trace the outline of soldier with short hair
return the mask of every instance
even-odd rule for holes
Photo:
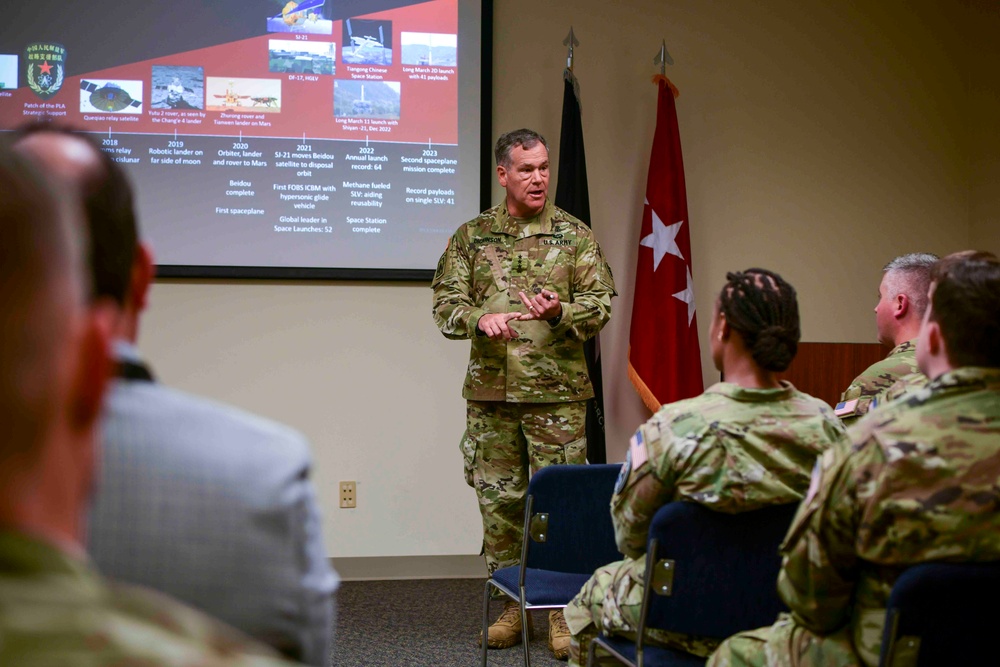
[[[850,429],[851,442],[831,448],[819,460],[807,495],[782,545],[783,563],[778,582],[778,592],[792,613],[782,614],[773,626],[739,634],[724,641],[708,663],[716,667],[763,666],[878,665],[887,602],[893,585],[908,566],[931,561],[976,562],[1000,560],[1000,514],[996,509],[1000,470],[1000,262],[992,253],[968,251],[947,256],[933,266],[929,305],[917,341],[916,355],[921,371],[931,380],[928,386],[880,408]]]
[[[880,402],[886,402],[886,391],[900,378],[918,372],[915,354],[915,339],[927,306],[927,291],[930,280],[930,268],[939,257],[929,253],[912,253],[896,257],[885,265],[879,289],[879,300],[875,308],[878,339],[881,344],[893,348],[886,358],[872,365],[859,375],[842,394],[834,412],[849,426]]]
[[[778,275],[762,268],[727,274],[727,281],[716,302],[710,332],[711,351],[716,368],[723,372],[726,380],[710,387],[700,396],[665,405],[635,433],[610,507],[618,545],[626,559],[599,568],[566,609],[565,616],[572,635],[570,664],[579,664],[598,631],[634,631],[638,624],[649,526],[658,509],[673,500],[695,502],[719,512],[736,513],[799,501],[804,496],[816,457],[829,446],[846,437],[844,427],[824,402],[796,390],[791,384],[776,378],[794,359],[801,331],[795,289]],[[716,646],[718,640],[651,630],[649,640],[706,658]]]
[[[92,299],[114,305],[113,348],[117,375],[109,390],[100,427],[100,482],[90,503],[87,540],[90,556],[105,576],[165,592],[275,647],[288,657],[318,666],[329,662],[335,616],[333,596],[339,582],[326,557],[312,482],[308,444],[301,435],[282,425],[171,388],[157,381],[136,345],[154,271],[151,249],[140,238],[132,188],[123,169],[89,136],[52,122],[29,124],[19,132],[12,148],[83,193],[85,226],[91,242],[87,265],[93,285]],[[230,553],[241,553],[240,559],[218,557]],[[186,470],[183,480],[168,471]]]
[[[69,183],[48,183],[29,161],[4,148],[0,152],[0,421],[5,431],[0,443],[0,665],[49,665],[238,666],[275,667],[287,665],[265,646],[214,620],[161,594],[101,579],[88,559],[83,543],[85,513],[96,477],[96,433],[111,364],[110,345],[113,311],[106,303],[90,304],[91,286],[85,276],[85,244],[79,192]]]
[[[463,394],[467,402],[467,430],[462,442],[467,482],[476,489],[484,525],[484,551],[489,572],[518,563],[520,558],[525,494],[530,473],[551,464],[582,464],[586,462],[585,420],[587,400],[594,395],[583,352],[583,342],[598,333],[611,317],[611,298],[616,295],[612,274],[588,225],[554,206],[548,198],[549,162],[546,139],[524,128],[500,136],[495,149],[497,178],[506,191],[506,200],[460,227],[451,238],[433,277],[433,320],[449,339],[472,339],[471,354]],[[521,642],[521,620],[516,603],[508,603],[500,619],[488,631],[488,646],[502,649]],[[550,614],[550,646],[557,657],[566,657],[569,639],[560,611]]]

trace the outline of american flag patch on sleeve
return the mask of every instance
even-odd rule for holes
[[[648,458],[647,446],[643,438],[642,431],[638,430],[630,439],[629,451],[631,458],[632,470],[636,470],[642,465],[647,462]]]
[[[859,401],[859,399],[854,399],[850,401],[842,402],[837,404],[834,410],[836,416],[840,417],[847,416],[854,414]]]

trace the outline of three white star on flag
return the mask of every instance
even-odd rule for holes
[[[652,248],[654,253],[654,273],[667,252],[683,260],[684,258],[675,240],[683,221],[668,226],[663,223],[654,210],[651,209],[652,219],[652,233],[641,239],[640,246]],[[649,206],[648,199],[644,205]]]

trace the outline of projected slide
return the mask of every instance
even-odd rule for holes
[[[480,0],[350,0],[239,0],[127,3],[97,0],[78,6],[53,0],[33,1],[30,13],[0,28],[0,129],[12,129],[34,119],[53,118],[94,134],[108,153],[128,169],[139,192],[140,221],[162,268],[181,267],[258,267],[431,270],[452,230],[479,211]]]

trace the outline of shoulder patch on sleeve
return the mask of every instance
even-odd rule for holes
[[[852,399],[854,400],[838,402],[833,412],[839,417],[849,416],[855,414],[859,400],[860,399]]]
[[[629,453],[633,465],[636,469],[648,461],[648,450],[641,430],[639,428],[630,440]]]
[[[618,495],[623,491],[631,472],[631,452],[627,452],[625,461],[622,466],[613,491],[614,495]]]

